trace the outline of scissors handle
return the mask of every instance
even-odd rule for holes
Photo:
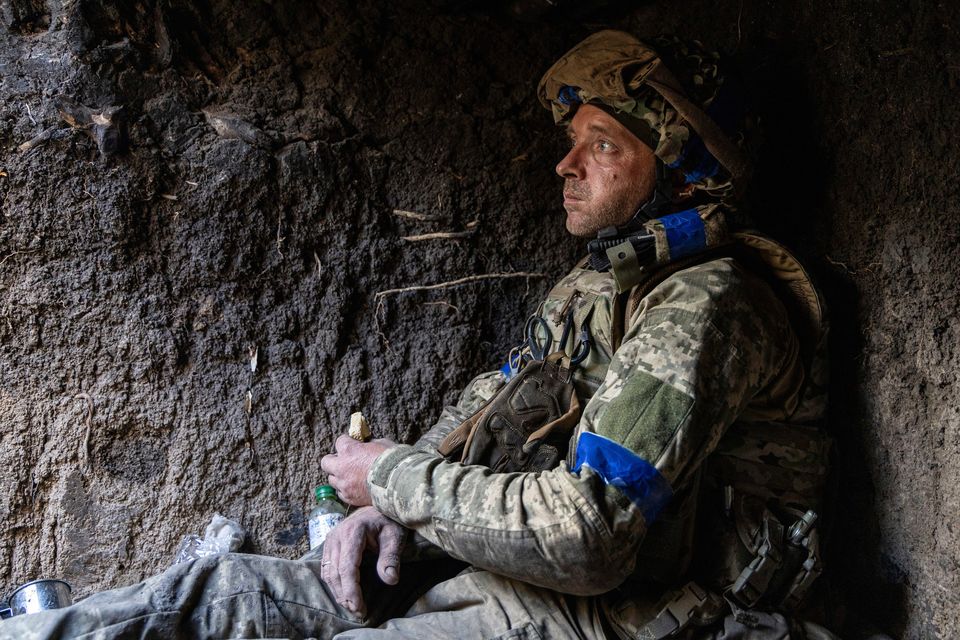
[[[553,343],[552,334],[546,320],[537,315],[533,315],[526,321],[525,332],[525,336],[527,345],[534,360],[544,360],[549,353]],[[540,334],[541,330],[544,335],[543,342],[541,342]]]

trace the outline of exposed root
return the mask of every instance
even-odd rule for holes
[[[46,129],[30,140],[19,145],[18,150],[22,153],[27,152],[49,141],[58,130],[58,126],[53,126]]]
[[[857,275],[860,273],[868,273],[873,274],[874,270],[873,268],[879,265],[879,261],[875,261],[866,266],[861,269],[854,269],[844,262],[834,259],[830,256],[825,254],[824,257],[826,261],[832,265],[840,268],[850,275]]]
[[[447,301],[432,301],[428,302],[424,302],[423,305],[426,306],[443,306],[451,309],[455,312],[459,314],[460,308],[452,304]]]
[[[285,257],[282,248],[285,241],[286,237],[282,235],[282,224],[283,220],[282,215],[278,215],[278,219],[276,237],[276,249],[278,254],[280,255],[281,259]]]
[[[7,262],[6,261],[15,256],[25,254],[35,253],[39,251],[39,249],[32,249],[30,250],[22,250],[14,251],[1,259],[0,260],[0,266]]]
[[[77,393],[73,398],[87,401],[87,414],[85,422],[85,434],[83,440],[81,451],[82,467],[89,468],[89,443],[92,430],[93,406],[93,401],[91,396],[86,393]]]
[[[429,285],[415,285],[406,287],[383,290],[375,293],[375,300],[381,301],[386,296],[419,291],[427,291],[445,289],[475,282],[490,280],[518,278],[545,278],[547,274],[536,272],[515,272],[511,273],[505,273],[483,274],[470,276],[450,281]]]
[[[880,58],[885,58],[896,57],[909,54],[914,51],[914,47],[904,47],[898,49],[881,51],[876,55]]]
[[[440,219],[439,216],[419,213],[405,210],[395,209],[391,212],[396,216],[419,221],[435,221]]]
[[[472,230],[457,232],[437,232],[401,237],[402,240],[409,242],[414,242],[427,240],[444,239],[450,239],[457,240],[466,238],[471,236],[475,232]]]

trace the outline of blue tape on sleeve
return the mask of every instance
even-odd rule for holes
[[[691,209],[658,218],[665,229],[670,258],[675,259],[701,251],[706,248],[706,237],[704,224],[696,209]]]
[[[591,432],[585,432],[580,435],[577,446],[576,460],[573,472],[578,474],[584,465],[591,468],[608,484],[616,487],[626,495],[640,510],[648,525],[654,521],[661,510],[672,498],[673,492],[669,483],[657,470],[654,466],[628,449],[612,440]]]

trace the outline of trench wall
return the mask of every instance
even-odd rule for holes
[[[834,623],[858,638],[868,621],[902,638],[949,638],[960,634],[958,332],[957,126],[958,10],[948,3],[821,0],[802,4],[663,2],[620,11],[608,3],[483,5],[466,2],[227,2],[219,0],[10,0],[0,5],[0,580],[4,590],[35,577],[62,577],[81,595],[138,580],[165,567],[184,533],[199,532],[215,511],[239,520],[250,530],[250,551],[294,558],[305,550],[303,514],[320,474],[319,461],[354,410],[364,410],[379,435],[411,443],[474,373],[499,366],[538,297],[583,251],[563,232],[558,180],[551,172],[564,143],[533,95],[536,81],[552,60],[588,33],[613,24],[646,35],[671,31],[715,44],[740,63],[766,134],[755,204],[755,225],[794,246],[818,275],[833,308],[833,422],[838,442],[837,509],[828,598]],[[91,107],[121,106],[129,142],[127,151],[104,158],[92,137],[66,126],[57,112],[58,95]],[[395,291],[479,275],[497,276],[427,291]],[[416,239],[440,231],[454,237]]]

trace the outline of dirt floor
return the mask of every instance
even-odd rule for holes
[[[956,135],[960,127],[960,5],[944,2],[801,2],[666,0],[624,10],[607,3],[525,0],[506,4],[453,1],[3,0],[0,14],[0,588],[42,576],[68,579],[79,595],[137,580],[167,566],[182,535],[200,531],[216,511],[239,520],[251,531],[249,550],[291,558],[305,552],[304,519],[321,458],[355,409],[368,414],[378,435],[413,442],[471,375],[499,365],[539,296],[584,250],[564,234],[555,165],[564,143],[533,95],[537,78],[561,52],[600,26],[621,26],[646,36],[671,31],[713,44],[740,64],[765,131],[754,224],[796,248],[819,276],[833,313],[833,428],[838,440],[837,502],[827,595],[831,620],[848,638],[864,637],[870,624],[903,639],[960,637],[960,325],[956,279],[960,275]],[[396,291],[476,275],[497,277],[428,291]]]

